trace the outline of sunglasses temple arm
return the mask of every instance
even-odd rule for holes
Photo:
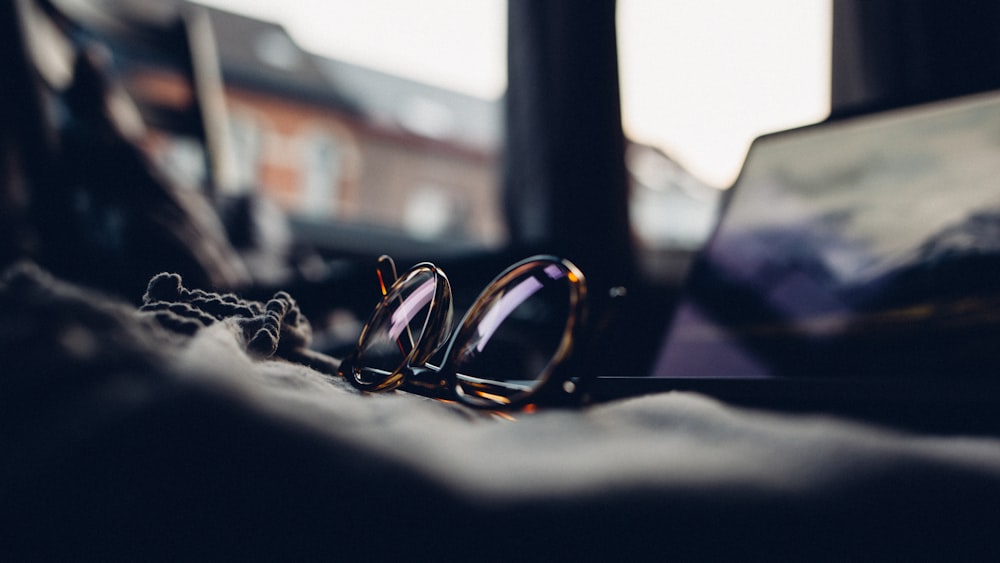
[[[397,271],[393,259],[387,255],[383,255],[378,258],[377,265],[377,275],[381,293],[383,297],[388,293],[388,289],[397,280]]]
[[[616,286],[609,289],[605,299],[600,300],[596,318],[592,319],[589,328],[582,337],[583,343],[583,353],[576,356],[575,366],[581,375],[577,380],[578,385],[576,401],[581,401],[584,405],[591,401],[587,387],[600,375],[605,375],[615,365],[608,362],[607,355],[597,351],[607,349],[607,340],[614,332],[621,319],[622,310],[630,297],[626,288],[622,286]]]
[[[376,272],[381,294],[384,298],[388,293],[389,289],[395,282],[398,278],[396,267],[393,259],[388,255],[381,255],[377,260],[377,267]],[[407,325],[406,330],[406,337],[405,341],[401,339],[396,341],[399,346],[402,353],[407,354],[412,350],[415,344],[411,329]]]

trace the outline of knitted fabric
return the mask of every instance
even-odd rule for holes
[[[302,314],[296,301],[287,292],[279,291],[266,302],[243,299],[232,293],[221,293],[185,288],[181,275],[174,273],[159,273],[150,280],[139,311],[150,315],[163,327],[181,334],[192,335],[200,329],[218,322],[228,321],[240,330],[249,353],[268,358],[276,357],[304,364],[329,374],[336,374],[337,361],[309,349],[312,339],[312,328],[306,317]]]

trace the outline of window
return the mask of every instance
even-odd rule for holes
[[[170,178],[181,186],[192,188],[203,185],[206,179],[205,151],[201,141],[187,137],[171,136],[162,136],[152,149],[154,161]]]
[[[760,134],[822,120],[830,111],[831,0],[767,0],[752,2],[733,0],[618,0],[618,32],[623,125],[630,142],[627,159],[633,185],[631,214],[638,239],[645,249],[671,247],[694,248],[708,235],[721,190],[730,186],[737,176],[750,141]]]
[[[394,236],[404,252],[410,240],[487,248],[503,245],[506,236],[499,195],[502,98],[506,85],[506,3],[502,0],[435,0],[417,3],[400,0],[375,0],[368,2],[301,0],[209,0],[230,107],[267,117],[268,129],[262,140],[236,139],[236,145],[253,143],[257,153],[242,149],[240,159],[255,158],[262,162],[257,189],[280,205],[312,243],[335,246],[345,238],[343,229],[382,233],[388,253]],[[240,162],[240,170],[256,169],[251,163]]]
[[[261,127],[257,118],[251,113],[234,108],[229,113],[230,139],[236,165],[235,189],[243,191],[257,185],[259,180],[258,172],[261,148]]]
[[[254,172],[255,188],[282,207],[309,242],[321,245],[354,244],[361,236],[344,236],[344,230],[379,234],[385,252],[412,249],[413,241],[497,249],[511,239],[501,201],[500,170],[506,66],[507,8],[505,0],[351,1],[343,0],[209,0],[229,106],[255,117],[255,127],[234,130],[240,169],[248,180]],[[732,0],[618,0],[619,69],[631,196],[629,217],[642,254],[696,249],[710,232],[721,193],[736,177],[749,142],[759,134],[819,120],[829,112],[831,0],[767,0],[749,3]]]
[[[340,187],[342,153],[335,138],[328,134],[316,133],[304,137],[304,145],[300,152],[303,161],[300,168],[303,172],[302,179],[302,189],[303,195],[301,212],[323,218],[331,218],[336,216]]]
[[[421,183],[411,190],[403,202],[403,224],[407,232],[419,239],[430,240],[447,236],[468,236],[468,226],[462,204],[442,186],[425,183]]]

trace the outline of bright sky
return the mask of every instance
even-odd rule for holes
[[[829,112],[830,0],[618,0],[623,117],[626,132],[632,139],[659,146],[707,182],[724,187],[735,178],[750,140],[759,134],[820,120]],[[506,85],[506,1],[494,0],[198,0],[202,3],[282,23],[301,46],[310,51],[488,98],[500,97]]]

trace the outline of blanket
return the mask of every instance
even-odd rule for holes
[[[162,321],[163,306],[139,308],[61,281],[29,265],[8,272],[0,287],[0,560],[283,561],[401,558],[423,560],[729,560],[961,559],[998,556],[994,529],[1000,517],[1000,441],[992,437],[918,434],[824,415],[794,415],[739,408],[693,393],[662,393],[578,409],[557,409],[501,416],[403,393],[361,394],[336,377],[334,365],[310,365],[310,354],[281,353],[282,347],[253,344],[265,322],[247,323],[269,307],[209,318],[178,331]],[[302,320],[291,313],[290,336],[301,353],[309,344]],[[167,292],[154,295],[180,296],[168,277]],[[272,316],[272,330],[286,319]],[[288,313],[291,300],[275,306]]]

